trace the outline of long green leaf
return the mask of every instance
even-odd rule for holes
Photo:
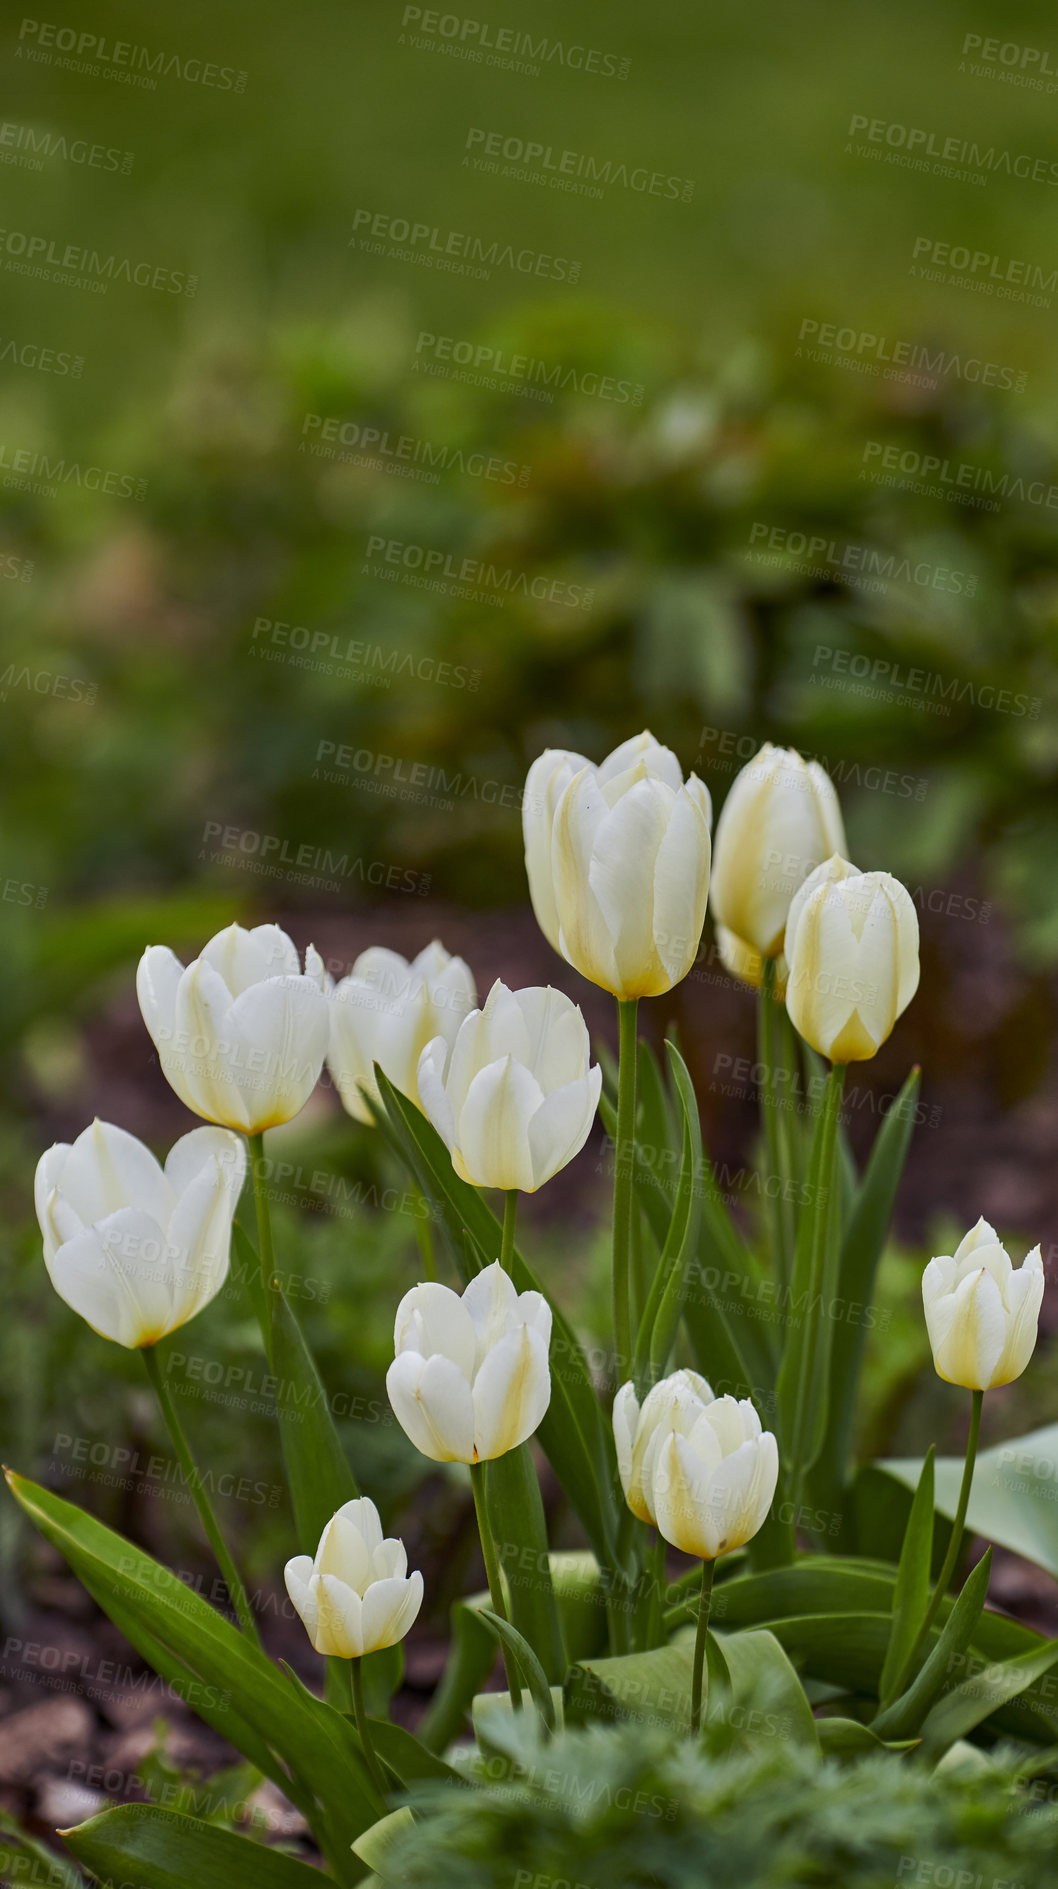
[[[804,1473],[815,1462],[824,1440],[829,1390],[829,1364],[834,1322],[830,1313],[837,1260],[836,1219],[832,1197],[837,1166],[834,1161],[836,1122],[840,1106],[839,1073],[832,1069],[816,1124],[809,1165],[807,1202],[801,1209],[784,1347],[776,1384],[780,1425],[780,1450],[792,1488],[800,1490]]]
[[[1052,1424],[989,1448],[979,1454],[967,1512],[967,1526],[973,1533],[1022,1555],[1058,1578],[1058,1503],[1054,1500],[1058,1482],[1058,1424]],[[944,1457],[936,1462],[936,1505],[947,1518],[955,1514],[964,1465],[962,1458]],[[875,1472],[891,1477],[904,1486],[915,1487],[921,1465],[913,1460],[890,1460],[875,1465]]]
[[[1000,1707],[1021,1696],[1032,1683],[1051,1671],[1058,1659],[1058,1642],[991,1665],[982,1664],[982,1670],[965,1680],[948,1693],[931,1709],[921,1729],[921,1756],[935,1762],[954,1744],[980,1725]]]
[[[489,1604],[491,1597],[485,1592],[454,1603],[450,1611],[449,1652],[443,1675],[419,1727],[419,1735],[427,1748],[436,1753],[444,1750],[462,1734],[474,1698],[484,1688],[496,1659],[495,1637],[480,1618],[481,1609]]]
[[[674,1206],[659,1263],[641,1321],[635,1349],[634,1374],[641,1396],[663,1374],[665,1363],[675,1339],[686,1290],[688,1263],[696,1249],[700,1212],[700,1194],[695,1185],[695,1167],[701,1144],[701,1131],[696,1098],[688,1071],[676,1049],[666,1044],[682,1111],[682,1138],[681,1161]]]
[[[184,1814],[149,1805],[130,1804],[111,1809],[62,1834],[74,1857],[102,1880],[120,1884],[134,1880],[138,1889],[248,1889],[319,1889],[320,1873],[308,1864]]]
[[[553,1731],[555,1726],[555,1712],[549,1684],[543,1668],[532,1647],[511,1623],[488,1608],[482,1607],[479,1618],[488,1625],[496,1637],[512,1655],[527,1686],[547,1731]]]
[[[512,1623],[535,1651],[550,1682],[561,1683],[567,1667],[562,1632],[552,1580],[543,1503],[530,1445],[526,1443],[487,1464],[485,1480],[487,1508],[507,1586]]]
[[[550,1356],[552,1389],[551,1404],[537,1434],[542,1446],[600,1561],[617,1570],[617,1538],[623,1507],[611,1428],[604,1420],[584,1353],[571,1327],[552,1302],[553,1322]],[[468,1229],[481,1251],[497,1258],[501,1250],[502,1229],[479,1191],[456,1176],[447,1147],[420,1111],[390,1083],[376,1065],[376,1076],[385,1107],[376,1111],[376,1118],[440,1213],[458,1266],[464,1266],[463,1229]],[[512,1275],[519,1291],[531,1289],[547,1293],[516,1247],[512,1259]]]
[[[986,1600],[992,1553],[990,1547],[968,1577],[919,1671],[899,1698],[881,1711],[873,1722],[876,1735],[887,1739],[915,1736],[951,1674],[953,1663],[961,1661],[971,1641]]]
[[[888,1705],[894,1692],[898,1677],[915,1644],[928,1608],[934,1520],[934,1450],[931,1446],[924,1463],[905,1533],[893,1599],[892,1631],[880,1682],[881,1702]]]

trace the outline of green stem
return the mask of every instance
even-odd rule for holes
[[[765,1142],[770,1172],[778,1184],[778,1190],[772,1201],[776,1268],[782,1287],[787,1287],[791,1277],[795,1244],[794,1193],[788,1184],[792,1178],[792,1156],[787,1094],[781,1093],[778,1078],[781,1054],[781,1015],[776,995],[776,960],[768,957],[762,964],[762,981],[758,1003],[758,1053],[763,1072],[761,1101]]]
[[[510,1275],[515,1244],[515,1226],[519,1195],[516,1189],[505,1191],[504,1200],[503,1227],[500,1260],[502,1269]]]
[[[368,1770],[379,1794],[384,1798],[389,1788],[383,1773],[371,1738],[368,1719],[364,1702],[360,1658],[352,1658],[349,1662],[351,1696],[356,1727]]]
[[[815,1196],[803,1210],[811,1215],[807,1276],[806,1317],[810,1317],[812,1308],[819,1307],[819,1322],[826,1316],[823,1306],[825,1292],[829,1237],[832,1223],[837,1143],[846,1065],[836,1064],[831,1068],[824,1092],[816,1162],[814,1170]],[[827,1367],[825,1359],[808,1354],[795,1389],[793,1421],[790,1427],[789,1450],[793,1499],[798,1505],[803,1499],[808,1398],[813,1374]]]
[[[503,1595],[500,1572],[486,1506],[485,1479],[485,1464],[477,1461],[469,1466],[477,1521],[492,1609],[503,1620],[509,1619]],[[513,1709],[521,1709],[522,1693],[514,1660],[504,1645],[502,1651],[505,1670]]]
[[[703,1705],[707,1700],[708,1691],[705,1668],[706,1642],[715,1565],[715,1561],[702,1561],[701,1589],[692,1668],[691,1719],[691,1736],[697,1736],[700,1730]]]
[[[194,1460],[158,1359],[156,1346],[141,1348],[145,1369],[154,1390],[192,1498],[243,1628],[255,1646],[260,1647],[261,1643],[250,1605],[233,1559],[224,1541]]]
[[[631,1330],[632,1250],[632,1219],[635,1143],[637,1034],[637,999],[618,1000],[619,1036],[619,1076],[613,1212],[613,1295],[615,1348],[618,1382],[622,1382],[631,1369],[633,1350]]]
[[[416,1213],[416,1233],[425,1279],[430,1282],[436,1281],[437,1273],[435,1250],[431,1222],[431,1207],[426,1195],[417,1188],[415,1191],[421,1211]]]
[[[262,1329],[266,1352],[271,1360],[271,1335],[269,1311],[273,1295],[275,1265],[269,1206],[267,1195],[263,1132],[248,1136],[258,1232],[258,1243],[262,1277],[264,1314]]]
[[[893,1698],[900,1695],[918,1663],[927,1641],[929,1632],[954,1573],[959,1556],[975,1465],[980,1432],[984,1391],[976,1389],[972,1393],[971,1419],[962,1480],[956,1512],[945,1558],[914,1645],[892,1689]]]

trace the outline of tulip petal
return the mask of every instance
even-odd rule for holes
[[[534,1189],[540,1187],[579,1153],[590,1134],[599,1100],[602,1078],[601,1068],[597,1065],[592,1072],[547,1095],[529,1122],[528,1137]]]
[[[359,1658],[365,1651],[362,1622],[363,1604],[359,1593],[334,1574],[323,1573],[317,1575],[315,1583],[318,1609],[318,1621],[314,1644],[318,1652],[344,1658]]]
[[[244,1103],[235,1071],[231,1068],[229,1022],[233,1003],[227,985],[214,967],[200,957],[185,969],[177,990],[172,1036],[156,1038],[161,1064],[167,1080],[187,1106],[212,1121],[248,1132],[252,1118]]]
[[[609,817],[609,808],[592,768],[585,768],[570,781],[555,810],[552,857],[556,905],[561,922],[560,947],[562,955],[588,978],[617,993],[621,989],[613,942],[592,885],[593,845],[603,822]]]
[[[101,1335],[130,1349],[157,1342],[172,1326],[173,1299],[166,1233],[152,1217],[134,1208],[122,1208],[59,1247],[48,1269],[53,1285],[61,1297]]]
[[[339,1509],[324,1527],[317,1550],[314,1564],[317,1575],[334,1575],[359,1594],[363,1594],[372,1577],[371,1553],[355,1520]]]
[[[522,813],[526,868],[531,902],[537,922],[554,950],[561,955],[560,926],[555,896],[552,855],[552,837],[556,807],[570,780],[583,769],[590,769],[591,764],[583,756],[571,751],[547,749],[530,765],[523,794]]]
[[[478,1347],[478,1335],[470,1308],[456,1292],[436,1281],[426,1281],[419,1284],[406,1293],[398,1305],[394,1328],[394,1348],[397,1355],[406,1350],[416,1351],[423,1359],[439,1353],[451,1360],[469,1381],[473,1373]]]
[[[473,1384],[474,1437],[476,1459],[486,1461],[509,1452],[534,1433],[547,1410],[552,1395],[547,1347],[537,1330],[524,1324],[500,1340],[483,1360]]]
[[[328,1046],[329,1012],[326,996],[308,977],[295,975],[278,977],[250,985],[233,1003],[228,1022],[234,1063],[240,1070],[238,1081],[248,1120],[247,1132],[257,1133],[290,1120],[299,1112],[316,1086]]]
[[[416,1572],[409,1578],[384,1578],[373,1582],[363,1595],[361,1632],[364,1654],[394,1645],[404,1638],[418,1614],[422,1603],[423,1585],[421,1573]]]
[[[448,1047],[443,1036],[438,1036],[426,1045],[419,1059],[416,1076],[419,1105],[451,1153],[455,1144],[456,1132],[453,1111],[445,1086],[445,1068],[449,1058]],[[452,1051],[453,1058],[462,1038],[462,1029]]]
[[[711,1473],[682,1435],[670,1432],[663,1441],[653,1479],[653,1490],[657,1527],[664,1538],[672,1545],[705,1560],[716,1559],[719,1539],[713,1517],[710,1497]]]
[[[474,1461],[474,1406],[469,1382],[455,1364],[439,1354],[425,1360],[415,1352],[404,1351],[395,1358],[387,1373],[386,1384],[390,1402],[398,1421],[416,1448],[433,1461]]]
[[[479,1070],[471,1082],[457,1122],[456,1171],[476,1185],[533,1192],[534,1182],[528,1132],[529,1124],[544,1098],[532,1071],[509,1055]]]
[[[97,1119],[73,1142],[62,1168],[61,1191],[87,1226],[124,1207],[136,1205],[165,1225],[174,1200],[161,1167],[145,1144],[123,1129]]]
[[[203,949],[200,957],[215,969],[223,979],[232,997],[237,997],[254,984],[285,975],[300,975],[301,968],[296,947],[282,928],[274,924],[264,924],[248,930],[235,922],[210,939]]]
[[[313,1583],[314,1568],[312,1558],[306,1554],[301,1554],[287,1561],[284,1571],[284,1581],[288,1595],[305,1628],[310,1640],[314,1645],[318,1618],[317,1596]]]
[[[658,853],[674,809],[673,791],[654,779],[642,779],[628,790],[599,825],[594,836],[588,880],[603,919],[625,996],[656,994],[667,987],[654,937],[654,877]]]
[[[676,795],[655,856],[652,893],[652,928],[655,947],[671,986],[682,980],[695,959],[704,923],[710,876],[710,823],[697,797],[681,786]]]
[[[343,1504],[336,1513],[344,1522],[354,1527],[359,1534],[369,1554],[374,1555],[383,1545],[383,1531],[377,1508],[373,1500],[367,1497],[356,1497]]]
[[[177,991],[184,971],[182,963],[168,946],[150,946],[144,952],[137,967],[136,986],[140,1010],[151,1038],[157,1045],[160,1037],[171,1037],[175,1024]]]
[[[497,1260],[485,1267],[470,1280],[459,1301],[462,1310],[469,1315],[474,1328],[475,1348],[470,1377],[487,1351],[520,1322],[520,1299],[513,1281]]]

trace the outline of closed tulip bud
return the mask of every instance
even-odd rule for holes
[[[423,1596],[423,1577],[417,1570],[408,1577],[406,1551],[400,1538],[384,1538],[376,1505],[367,1497],[346,1502],[325,1526],[314,1559],[305,1553],[286,1562],[285,1575],[286,1590],[317,1652],[351,1660],[394,1645],[403,1639],[418,1616]]]
[[[734,780],[717,822],[710,901],[716,925],[733,932],[743,945],[765,957],[777,957],[782,950],[791,898],[812,871],[833,854],[845,851],[845,837],[839,801],[831,779],[817,762],[806,762],[796,751],[765,744]]]
[[[141,1010],[167,1080],[187,1107],[207,1119],[251,1135],[288,1121],[300,1111],[317,1083],[327,1047],[329,1022],[323,961],[310,945],[303,974],[295,945],[277,925],[264,925],[248,930],[234,923],[209,941],[199,957],[185,968],[169,947],[151,946],[144,953],[137,971],[137,989]]]
[[[862,873],[837,855],[816,868],[793,898],[787,923],[785,953],[788,963],[787,1010],[800,1036],[835,1065],[867,1059],[875,1054],[914,995],[919,981],[919,928],[914,902],[904,886],[886,872]]]
[[[213,1298],[227,1277],[232,1219],[245,1178],[246,1156],[243,1141],[225,1130],[200,1127],[176,1141],[163,1168],[143,1143],[125,1130],[97,1120],[71,1144],[55,1144],[39,1159],[35,1181],[35,1205],[43,1237],[45,1263],[55,1291],[98,1333],[130,1349],[151,1346],[186,1323]]]
[[[473,1464],[498,1457],[519,1446],[536,1430],[548,1407],[551,1391],[548,1356],[552,1319],[550,1307],[536,1290],[519,1294],[497,1260],[477,1275],[460,1295],[436,1282],[420,1283],[405,1295],[397,1309],[394,1338],[396,1355],[387,1375],[387,1391],[396,1417],[417,1449],[432,1460]]]
[[[692,773],[685,784],[676,756],[646,732],[621,744],[598,768],[578,753],[547,749],[529,769],[523,802],[523,824],[530,895],[539,924],[553,947],[584,976],[624,1000],[665,993],[684,977],[694,961],[702,929],[709,883],[711,804],[707,789]]]
[[[465,1018],[451,1043],[440,1035],[425,1047],[417,1067],[420,1105],[449,1148],[457,1174],[474,1185],[533,1192],[578,1154],[589,1134],[601,1090],[601,1069],[590,1064],[590,1039],[580,1010],[563,992],[536,986],[513,992],[497,980],[483,1007]]]
[[[717,949],[725,969],[733,976],[757,989],[762,986],[764,959],[758,951],[721,925],[716,926]],[[781,998],[785,991],[788,973],[786,958],[781,954],[773,961],[775,965],[775,994]]]
[[[937,1375],[947,1381],[979,1392],[1007,1384],[1022,1375],[1036,1345],[1038,1317],[1044,1290],[1044,1274],[1039,1244],[1027,1255],[1019,1269],[1014,1268],[994,1229],[981,1217],[953,1254],[931,1258],[922,1278],[923,1307]]]
[[[708,1562],[745,1544],[757,1534],[770,1510],[778,1478],[778,1452],[775,1436],[763,1430],[752,1402],[723,1396],[704,1408],[688,1434],[671,1428],[663,1437],[654,1462],[652,1494],[658,1530],[670,1544]]]
[[[661,1380],[648,1393],[640,1408],[632,1380],[623,1384],[614,1400],[612,1419],[620,1479],[627,1504],[639,1520],[655,1523],[653,1488],[654,1471],[661,1445],[671,1431],[689,1435],[705,1408],[715,1400],[707,1379],[690,1370],[682,1369]]]
[[[462,1021],[474,1005],[476,993],[472,974],[462,958],[452,956],[435,940],[410,962],[394,951],[374,946],[356,958],[351,974],[336,984],[330,995],[330,1044],[328,1066],[346,1111],[361,1122],[373,1119],[361,1090],[378,1101],[373,1065],[377,1062],[394,1086],[421,1108],[417,1075],[419,1058],[427,1043],[439,1038],[450,1047]]]

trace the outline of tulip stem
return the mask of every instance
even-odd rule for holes
[[[156,1346],[145,1346],[140,1349],[146,1372],[154,1390],[189,1490],[240,1621],[249,1639],[260,1650],[261,1644],[254,1617],[241,1580],[212,1510],[159,1362]]]
[[[975,1465],[980,1431],[984,1391],[980,1389],[973,1389],[971,1419],[962,1480],[956,1512],[944,1561],[913,1648],[892,1690],[894,1698],[903,1690],[916,1666],[941,1603],[951,1581],[959,1556]]]
[[[789,1286],[795,1242],[793,1189],[787,1184],[792,1180],[792,1168],[789,1123],[783,1111],[784,1095],[780,1094],[778,1068],[781,1051],[781,1020],[776,993],[776,960],[767,957],[762,964],[762,980],[758,1003],[758,1052],[763,1071],[762,1100],[763,1127],[769,1167],[777,1185],[773,1201],[773,1232],[777,1273],[783,1289]]]
[[[691,1736],[697,1736],[700,1732],[703,1703],[707,1703],[708,1689],[706,1670],[706,1643],[715,1565],[715,1560],[702,1560],[701,1590],[693,1658],[691,1704]]]
[[[469,1465],[476,1516],[492,1609],[504,1621],[510,1620],[504,1599],[499,1566],[486,1506],[485,1473],[485,1462],[476,1462]],[[522,1704],[522,1692],[513,1658],[504,1646],[502,1650],[509,1691],[513,1709],[520,1709]]]
[[[613,1217],[613,1295],[615,1348],[618,1382],[622,1382],[631,1368],[633,1349],[631,1340],[632,1220],[635,1149],[637,1036],[637,999],[619,1000],[619,1071]]]
[[[271,1357],[271,1336],[269,1310],[274,1289],[274,1275],[275,1265],[269,1205],[267,1195],[263,1132],[248,1136],[258,1232],[258,1240],[263,1292],[263,1312],[262,1333],[267,1354]]]
[[[502,1270],[510,1275],[515,1245],[515,1227],[518,1202],[518,1192],[515,1188],[505,1191],[504,1198],[503,1227],[500,1260]]]
[[[425,1278],[428,1282],[435,1282],[437,1278],[436,1259],[431,1221],[432,1215],[432,1207],[426,1194],[421,1189],[415,1189],[415,1195],[418,1206],[416,1217],[416,1232]]]
[[[350,1690],[356,1727],[368,1771],[380,1795],[384,1798],[389,1788],[373,1745],[364,1701],[360,1658],[355,1657],[349,1660]]]

